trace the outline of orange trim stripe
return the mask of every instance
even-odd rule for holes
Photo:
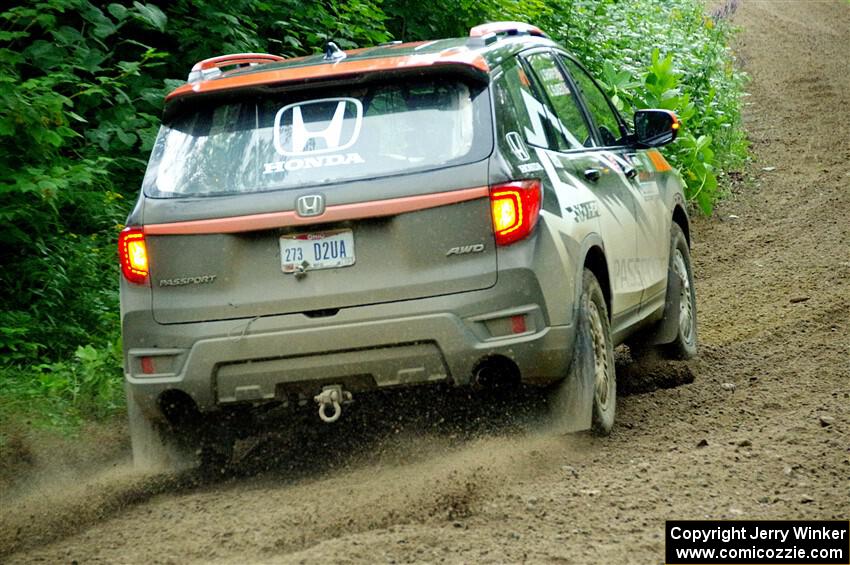
[[[235,233],[284,227],[388,216],[442,206],[486,197],[490,194],[487,186],[453,191],[366,202],[328,206],[322,215],[313,217],[300,217],[293,211],[286,211],[233,217],[197,220],[170,223],[152,224],[143,227],[146,235],[174,235]]]
[[[222,78],[183,85],[166,96],[166,102],[185,95],[206,93],[272,83],[292,82],[313,79],[326,79],[344,75],[397,70],[401,69],[453,64],[471,66],[483,72],[489,72],[489,66],[483,57],[477,52],[452,49],[436,54],[410,55],[369,59],[344,60],[334,64],[322,63],[299,67],[293,67]]]
[[[655,168],[657,172],[665,172],[670,171],[673,169],[661,153],[656,150],[647,151],[647,155],[651,161]]]

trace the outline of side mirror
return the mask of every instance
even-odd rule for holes
[[[662,146],[671,143],[676,138],[680,124],[674,112],[666,110],[648,109],[636,111],[634,116],[635,140],[638,146],[649,148]]]

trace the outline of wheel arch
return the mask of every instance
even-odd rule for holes
[[[672,218],[672,222],[678,224],[684,233],[687,244],[690,249],[691,245],[691,239],[688,216],[683,206],[677,202],[674,207]]]
[[[604,250],[600,242],[593,241],[589,243],[584,255],[583,267],[591,271],[596,278],[602,290],[608,312],[609,321],[611,320],[612,312],[612,292],[609,271]],[[580,295],[581,289],[578,290]]]

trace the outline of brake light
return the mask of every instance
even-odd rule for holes
[[[129,282],[137,284],[144,284],[147,280],[149,269],[149,265],[145,239],[143,228],[133,227],[126,227],[119,235],[119,256],[123,275]]]
[[[541,182],[536,179],[515,181],[496,185],[490,187],[490,200],[493,225],[497,245],[505,246],[525,238],[532,232],[538,220],[541,202]]]

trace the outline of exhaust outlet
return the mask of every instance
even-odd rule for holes
[[[161,394],[158,400],[160,410],[170,426],[177,428],[183,428],[197,424],[201,418],[201,414],[194,400],[186,393],[180,390],[174,389],[169,389]]]
[[[474,370],[473,377],[473,382],[475,386],[491,389],[498,388],[508,388],[518,386],[521,380],[519,369],[513,361],[507,357],[497,356],[482,359]]]

